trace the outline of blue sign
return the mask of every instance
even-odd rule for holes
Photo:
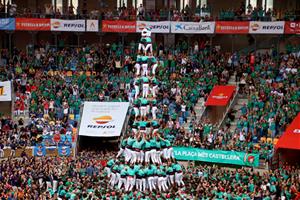
[[[46,149],[44,145],[41,145],[39,144],[35,146],[34,149],[34,156],[41,156],[39,157],[44,156],[46,155]]]
[[[16,25],[15,20],[14,18],[0,18],[0,30],[15,30],[15,23]]]
[[[59,146],[58,148],[58,152],[59,156],[70,156],[71,152],[71,150],[69,146]]]

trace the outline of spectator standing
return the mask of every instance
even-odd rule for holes
[[[142,4],[140,4],[140,6],[138,8],[138,18],[139,20],[143,20],[145,15],[145,10]]]

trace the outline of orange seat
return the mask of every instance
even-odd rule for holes
[[[272,143],[272,138],[267,138],[267,143]]]
[[[89,71],[87,71],[86,74],[86,76],[89,76],[87,77],[91,76],[91,72]]]
[[[273,143],[275,145],[276,145],[279,139],[278,138],[274,138]]]
[[[67,71],[67,76],[70,77],[72,76],[72,71]]]
[[[260,141],[262,142],[266,142],[266,137],[261,137]]]

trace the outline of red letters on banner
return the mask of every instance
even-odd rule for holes
[[[121,32],[119,33],[126,32],[136,32],[136,21],[132,21],[116,20],[117,21],[109,20],[103,20],[102,23],[102,31],[105,32]]]
[[[216,33],[227,34],[248,34],[249,32],[249,22],[231,21],[217,21],[216,24]]]
[[[292,22],[290,22],[286,21],[285,24],[285,29],[284,33],[287,34],[300,34],[300,21]]]
[[[49,31],[51,30],[50,19],[46,19],[32,18],[16,18],[16,30],[21,30],[38,31]]]

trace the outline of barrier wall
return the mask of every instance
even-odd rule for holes
[[[2,18],[0,21],[0,30],[19,31],[48,31],[81,32],[106,32],[129,33],[133,33],[140,32],[144,27],[151,28],[153,33],[172,33],[195,34],[300,34],[300,21],[295,22],[285,21],[223,21],[201,22],[159,21],[136,21],[114,20],[68,20],[58,19],[36,18]],[[100,29],[100,24],[102,28]]]

